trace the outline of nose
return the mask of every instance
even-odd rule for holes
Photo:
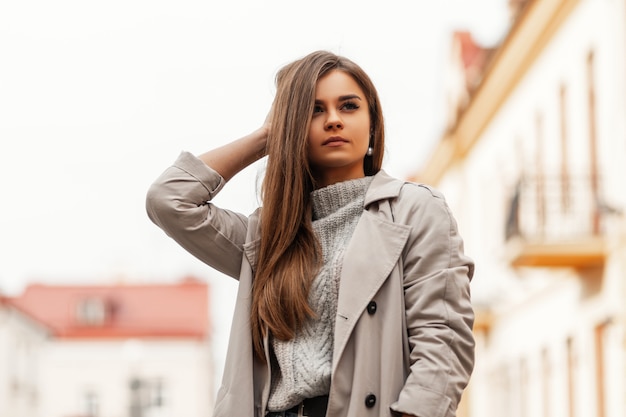
[[[327,119],[325,125],[325,129],[328,130],[339,129],[343,128],[343,123],[339,115],[336,111],[330,111],[328,112],[327,113]]]

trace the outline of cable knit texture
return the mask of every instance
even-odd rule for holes
[[[269,411],[279,411],[286,410],[298,404],[305,399],[328,394],[330,389],[335,317],[337,309],[337,302],[343,255],[363,210],[364,195],[374,177],[366,177],[334,184],[317,190],[311,194],[313,207],[313,227],[321,245],[323,256],[323,266],[313,282],[309,294],[309,302],[318,317],[306,321],[293,340],[287,341],[272,340],[274,359],[272,374],[272,384],[268,406]]]

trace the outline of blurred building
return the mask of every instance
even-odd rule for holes
[[[5,308],[0,317],[21,312],[35,321],[31,325],[26,318],[13,318],[31,335],[28,343],[12,343],[7,348],[0,337],[0,358],[15,361],[16,371],[19,391],[24,390],[22,380],[28,381],[28,390],[35,392],[18,407],[29,407],[26,414],[5,413],[0,416],[57,417],[140,417],[209,416],[212,408],[212,359],[210,345],[208,290],[207,284],[193,279],[187,279],[175,284],[82,286],[30,285],[20,297],[5,300]],[[20,365],[22,356],[27,356],[27,363],[36,365],[36,371]],[[12,330],[0,319],[0,335]]]
[[[477,341],[477,367],[460,409],[459,416],[506,417],[622,417],[626,415],[626,185],[626,0],[530,0],[510,2],[512,23],[509,32],[496,50],[485,50],[474,44],[468,34],[455,34],[451,75],[448,85],[449,123],[433,154],[414,180],[431,184],[442,190],[456,216],[468,251],[476,262],[476,274],[472,286],[475,306],[478,313],[475,329]]]
[[[40,364],[38,359],[41,349],[45,346],[50,330],[37,320],[17,308],[7,299],[0,295],[0,417],[31,417],[36,415],[37,410],[36,405],[38,401],[40,392],[38,382]]]

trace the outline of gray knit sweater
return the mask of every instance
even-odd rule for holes
[[[374,177],[366,177],[358,179],[338,183],[316,190],[311,194],[313,207],[313,227],[322,248],[323,264],[310,289],[309,302],[317,317],[307,321],[292,340],[286,341],[272,340],[273,355],[272,384],[268,406],[269,411],[280,411],[288,409],[305,399],[328,394],[330,387],[336,309],[343,256],[358,221],[362,213],[365,193]]]

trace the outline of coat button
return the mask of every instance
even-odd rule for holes
[[[365,400],[365,404],[367,408],[373,408],[376,402],[376,397],[374,394],[370,394],[366,396]]]
[[[368,314],[372,315],[375,314],[377,309],[377,305],[375,301],[372,301],[368,304],[367,309]]]

